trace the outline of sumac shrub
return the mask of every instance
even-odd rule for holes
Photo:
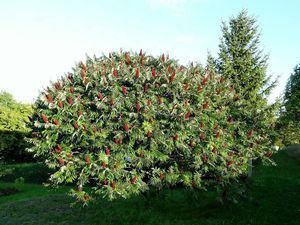
[[[87,58],[86,62],[79,62],[72,71],[54,83],[41,93],[35,105],[35,112],[33,128],[35,138],[31,141],[35,143],[34,152],[38,155],[46,157],[48,166],[57,169],[50,179],[53,184],[72,183],[78,186],[71,191],[79,200],[88,201],[96,192],[109,198],[125,197],[145,191],[152,187],[161,188],[179,185],[195,189],[204,189],[209,186],[222,187],[246,172],[248,159],[265,155],[269,157],[271,153],[266,147],[256,148],[261,137],[252,129],[246,129],[242,121],[237,121],[228,113],[231,106],[239,110],[239,101],[231,84],[221,76],[213,73],[199,65],[181,66],[174,60],[163,55],[157,58],[140,53],[114,52],[108,56]],[[85,189],[86,184],[94,188],[90,189]]]

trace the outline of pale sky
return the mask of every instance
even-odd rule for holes
[[[298,25],[300,18],[300,1],[293,0],[134,0],[27,0],[0,0],[0,91],[6,91],[12,94],[18,102],[33,103],[40,91],[50,83],[71,70],[75,63],[85,59],[86,54],[99,56],[119,49],[137,51],[142,49],[148,53],[156,56],[165,53],[185,64],[191,61],[197,61],[205,64],[208,50],[217,58],[219,39],[221,35],[221,21],[228,21],[231,16],[236,16],[240,10],[247,9],[250,15],[255,16],[262,34],[260,46],[269,57],[269,64],[268,73],[275,77],[280,75],[278,88],[272,94],[270,102],[283,92],[287,80],[294,68],[300,61],[300,32]]]

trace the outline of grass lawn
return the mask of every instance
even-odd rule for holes
[[[184,190],[168,190],[161,195],[153,199],[149,208],[145,208],[143,197],[136,197],[126,200],[122,199],[111,202],[101,199],[85,208],[77,206],[69,207],[74,200],[66,195],[67,187],[63,187],[57,190],[53,190],[43,187],[40,183],[48,172],[42,165],[34,164],[26,164],[18,167],[14,174],[3,178],[0,182],[0,189],[6,187],[14,187],[13,179],[23,176],[26,182],[18,186],[20,191],[16,194],[0,197],[0,225],[48,225],[52,224],[59,225],[74,225],[85,224],[90,225],[103,224],[132,225],[136,224],[171,225],[184,224],[227,225],[231,224],[236,225],[300,225],[300,161],[290,157],[286,151],[280,151],[274,158],[278,165],[277,167],[265,167],[261,165],[254,168],[253,177],[250,183],[250,188],[247,193],[249,198],[236,205],[228,204],[222,205],[215,200],[215,193],[200,192],[198,202],[192,201],[191,192]]]

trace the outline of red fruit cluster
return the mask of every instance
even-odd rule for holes
[[[122,92],[125,97],[126,95],[127,91],[125,86],[122,86]]]
[[[136,104],[136,112],[139,113],[140,111],[140,103],[138,101]]]
[[[91,163],[91,160],[89,155],[86,155],[85,158],[86,163],[89,164]]]
[[[107,156],[110,156],[110,149],[107,147],[106,146],[105,153]]]
[[[62,152],[62,148],[58,143],[57,146],[55,147],[55,151],[58,155],[59,154]]]
[[[72,96],[68,96],[67,99],[68,104],[71,105],[73,101]]]
[[[49,122],[47,116],[43,114],[42,115],[42,121],[43,119],[44,123],[48,123]]]
[[[126,132],[130,131],[129,130],[129,127],[127,123],[124,123],[123,127]]]
[[[46,96],[49,103],[52,103],[53,101],[51,94],[47,94]]]

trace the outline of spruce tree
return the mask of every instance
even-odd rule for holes
[[[248,15],[247,11],[243,9],[237,16],[230,19],[228,25],[224,21],[222,27],[222,33],[219,56],[217,63],[218,72],[227,78],[231,80],[233,84],[232,89],[236,91],[235,100],[240,104],[232,107],[231,114],[234,119],[241,122],[246,122],[248,129],[257,134],[259,138],[249,146],[249,153],[254,159],[260,156],[251,149],[256,148],[266,149],[271,147],[274,134],[275,114],[278,107],[278,102],[269,105],[267,99],[271,91],[276,86],[276,81],[271,81],[270,76],[266,75],[268,58],[259,47],[260,39],[260,35],[255,18]]]

